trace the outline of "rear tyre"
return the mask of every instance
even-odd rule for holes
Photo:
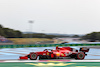
[[[35,53],[31,53],[30,56],[30,60],[36,60],[37,58],[37,54]]]
[[[79,52],[78,55],[77,53],[75,59],[82,60],[85,58],[85,54],[83,52]]]

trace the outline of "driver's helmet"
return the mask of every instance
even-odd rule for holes
[[[46,48],[44,51],[48,51]]]

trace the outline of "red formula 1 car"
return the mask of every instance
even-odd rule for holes
[[[45,49],[44,51],[38,52],[29,52],[31,53],[25,56],[22,56],[18,59],[28,59],[29,58],[31,60],[36,60],[39,56],[39,59],[53,59],[64,58],[68,57],[82,60],[83,59],[84,59],[87,54],[85,53],[89,51],[89,48],[85,47],[80,48],[80,50],[79,51],[73,48],[69,47],[56,47],[56,49],[55,50],[49,49]]]

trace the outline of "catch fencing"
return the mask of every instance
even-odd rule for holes
[[[0,48],[18,48],[31,47],[56,47],[57,45],[60,46],[100,46],[100,44],[16,44],[12,45],[0,45]]]

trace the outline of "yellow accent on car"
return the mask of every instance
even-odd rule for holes
[[[49,55],[49,53],[46,54]]]
[[[60,56],[60,53],[56,53],[56,56]]]
[[[62,54],[61,52],[61,56],[64,56],[63,52]]]

